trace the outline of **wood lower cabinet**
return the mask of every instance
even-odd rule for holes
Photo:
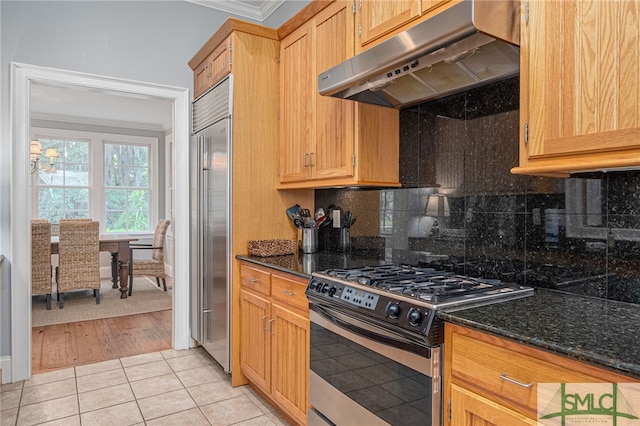
[[[633,167],[640,168],[640,46],[640,1],[626,1],[574,0],[558,1],[530,0],[528,4],[528,21],[523,12],[521,49],[520,94],[521,133],[519,167],[513,168],[511,173],[566,176],[574,172]]]
[[[249,381],[291,419],[300,424],[306,424],[306,413],[308,404],[309,336],[310,330],[307,299],[304,293],[307,283],[304,279],[265,268],[241,262],[240,316],[241,326],[241,365],[242,371]]]
[[[538,383],[586,383],[637,382],[637,380],[515,342],[456,325],[446,323],[445,328],[444,395],[444,425],[460,426],[491,425],[537,425]]]
[[[376,185],[399,186],[399,111],[392,109],[318,95],[317,75],[353,56],[354,50],[354,20],[350,2],[337,0],[300,25],[281,41],[280,56],[280,154],[279,175],[282,189],[331,187],[346,185],[355,186]]]
[[[270,365],[271,343],[271,337],[268,332],[268,321],[271,316],[270,300],[249,290],[241,289],[241,301],[240,305],[241,313],[241,347],[244,349],[241,356],[241,367],[244,375],[255,385],[267,392],[271,385]]]
[[[452,424],[459,426],[536,426],[537,422],[511,410],[504,407],[498,403],[483,397],[473,392],[453,384],[451,387],[451,401],[452,413],[451,411]]]

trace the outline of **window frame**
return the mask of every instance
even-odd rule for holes
[[[147,146],[149,150],[149,229],[145,231],[136,231],[121,233],[107,233],[111,235],[144,235],[153,233],[158,220],[160,207],[158,204],[160,191],[159,172],[160,167],[158,151],[159,139],[148,136],[138,136],[122,134],[93,132],[39,127],[31,127],[31,139],[48,138],[67,139],[80,139],[89,141],[89,217],[100,222],[100,234],[107,234],[105,227],[106,220],[105,201],[104,160],[105,144],[119,144],[126,145]],[[35,189],[32,193],[32,217],[37,217],[38,211],[38,191],[40,187],[37,174],[33,173],[31,177],[33,185]]]

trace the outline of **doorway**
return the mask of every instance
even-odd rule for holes
[[[32,340],[24,337],[31,335],[30,237],[25,239],[23,235],[30,235],[30,224],[31,198],[23,196],[26,188],[30,194],[33,190],[30,171],[29,152],[30,119],[29,92],[32,84],[69,85],[99,91],[114,91],[127,95],[170,100],[173,104],[173,136],[171,156],[174,160],[175,170],[184,170],[188,168],[189,116],[189,89],[118,79],[114,78],[16,63],[11,63],[12,100],[11,105],[12,172],[11,241],[12,273],[11,288],[11,371],[12,381],[27,379],[31,374]],[[175,257],[172,267],[175,282],[184,284],[174,287],[172,307],[172,345],[174,349],[185,349],[191,345],[189,322],[189,184],[187,174],[171,172],[174,176],[173,185],[172,225]]]

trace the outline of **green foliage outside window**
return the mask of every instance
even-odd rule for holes
[[[145,231],[149,230],[149,149],[145,146],[127,145],[106,143],[105,148],[104,174],[105,188],[105,224],[107,232],[126,232]]]

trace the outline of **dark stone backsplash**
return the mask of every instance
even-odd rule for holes
[[[403,187],[398,189],[336,189],[316,190],[316,207],[338,206],[344,210],[351,210],[357,221],[351,229],[352,242],[351,250],[358,250],[359,242],[384,239],[384,250],[376,251],[388,261],[429,265],[458,273],[512,281],[531,286],[550,288],[638,304],[640,300],[640,171],[584,175],[561,179],[512,175],[509,170],[518,164],[518,79],[515,78],[400,111],[400,176]],[[427,215],[427,203],[431,194],[445,195],[449,210],[442,207],[435,216]]]

